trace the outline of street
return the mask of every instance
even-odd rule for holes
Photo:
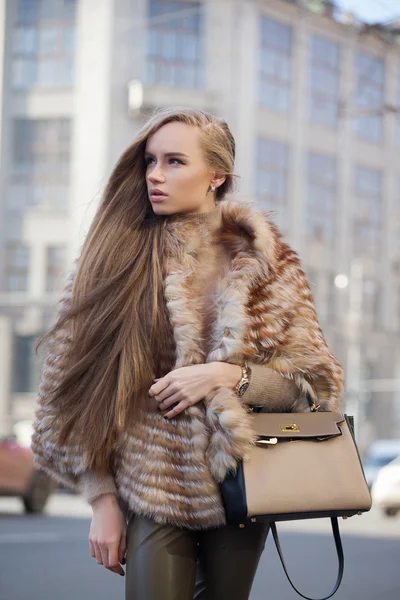
[[[0,499],[0,600],[119,600],[124,598],[124,579],[99,567],[89,555],[87,541],[91,510],[79,497],[66,494],[57,494],[50,500],[46,516],[30,517],[23,515],[18,499]],[[397,600],[400,596],[400,518],[384,519],[376,508],[370,514],[340,522],[345,554],[345,573],[343,583],[335,598],[345,600]],[[280,526],[282,543],[289,568],[295,582],[303,593],[315,597],[326,595],[331,588],[336,577],[337,566],[333,541],[329,533],[329,522],[324,520],[300,523],[287,523]],[[262,558],[250,600],[290,600],[298,598],[286,580],[271,537]]]

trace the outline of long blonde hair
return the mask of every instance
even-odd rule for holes
[[[216,193],[217,201],[232,189],[235,152],[235,141],[226,123],[207,112],[189,108],[157,110],[140,130],[132,144],[126,149],[116,164],[83,245],[73,288],[71,307],[39,341],[37,347],[50,340],[67,325],[70,332],[66,364],[59,384],[48,399],[59,416],[59,441],[63,442],[73,433],[92,468],[100,468],[108,464],[113,446],[115,432],[133,422],[148,395],[153,376],[163,377],[173,366],[174,346],[172,330],[163,295],[163,222],[166,217],[159,218],[154,214],[147,194],[144,153],[147,139],[165,124],[176,121],[199,128],[201,143],[207,165],[226,176],[226,180]]]

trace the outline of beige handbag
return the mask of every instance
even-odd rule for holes
[[[371,508],[371,499],[353,434],[352,419],[337,412],[281,413],[255,413],[251,415],[253,429],[256,435],[255,444],[251,446],[249,460],[239,463],[236,473],[230,473],[221,485],[221,491],[228,523],[244,526],[246,521],[266,520],[270,522],[273,535],[284,570],[293,588],[303,597],[311,600],[296,590],[289,577],[283,558],[275,523],[277,521],[326,517],[330,516],[339,560],[338,577],[333,591],[324,600],[331,597],[338,589],[342,579],[344,562],[337,517],[347,517],[367,511]]]

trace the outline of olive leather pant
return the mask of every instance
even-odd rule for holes
[[[248,600],[253,581],[269,530],[269,523],[248,523],[243,529],[236,526],[225,526],[215,529],[195,531],[170,525],[158,524],[151,520],[140,516],[133,516],[128,524],[126,564],[126,600]]]

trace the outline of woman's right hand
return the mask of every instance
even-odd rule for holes
[[[89,542],[91,556],[96,559],[96,563],[104,565],[104,567],[113,572],[125,576],[122,566],[126,550],[126,524],[125,519],[116,498],[113,494],[105,494],[95,499],[92,503],[93,515],[90,529]]]

